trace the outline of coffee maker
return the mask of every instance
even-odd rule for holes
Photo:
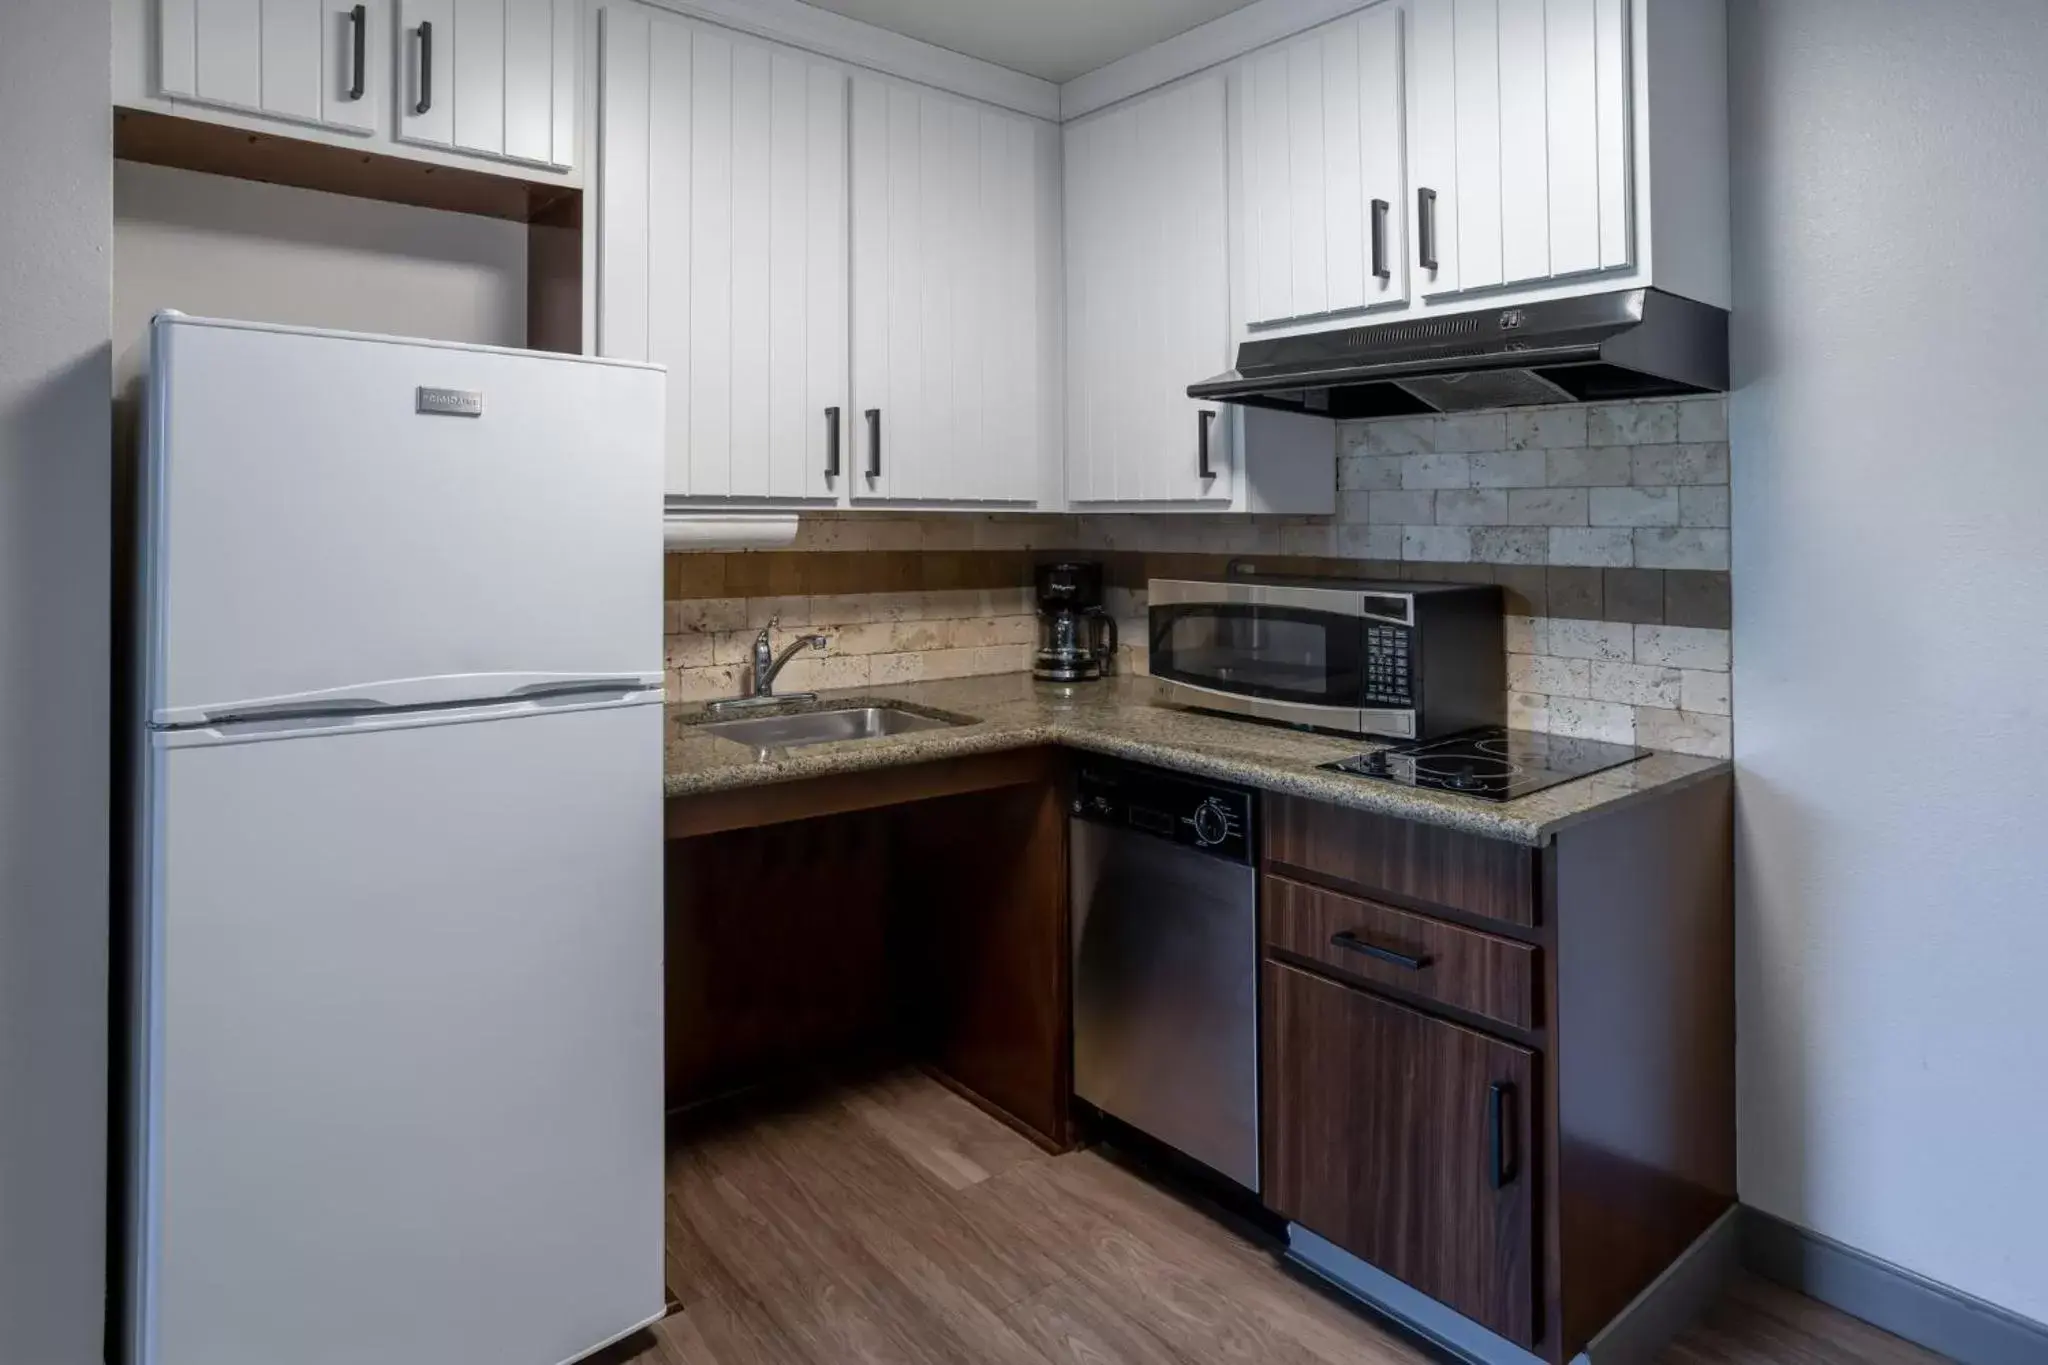
[[[1114,673],[1118,642],[1116,623],[1104,610],[1102,565],[1092,562],[1041,564],[1035,572],[1040,633],[1032,671],[1035,679],[1069,683],[1096,679]]]

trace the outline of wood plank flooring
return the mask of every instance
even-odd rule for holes
[[[685,1310],[606,1355],[604,1365],[1276,1365],[1422,1365],[1431,1358],[1338,1299],[1279,1268],[1271,1247],[1092,1151],[1052,1157],[921,1074],[900,1071],[860,1084],[751,1110],[676,1137],[669,1162],[669,1283]],[[1931,1365],[1940,1359],[1819,1304],[1758,1282],[1745,1282],[1665,1356],[1663,1365]]]

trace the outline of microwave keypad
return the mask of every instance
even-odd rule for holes
[[[1366,627],[1366,700],[1368,705],[1406,707],[1411,704],[1409,631],[1402,627],[1370,625]]]

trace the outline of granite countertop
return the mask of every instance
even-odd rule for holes
[[[710,718],[702,702],[667,707],[664,792],[667,797],[689,797],[765,784],[1052,744],[1535,846],[1547,843],[1562,828],[1646,793],[1728,771],[1728,762],[1660,752],[1634,763],[1501,804],[1319,770],[1319,765],[1383,746],[1373,741],[1320,735],[1196,712],[1163,703],[1152,678],[1128,677],[1070,686],[1034,682],[1026,673],[823,692],[818,703],[792,705],[785,710],[878,703],[971,720],[970,724],[885,737],[809,746],[758,759],[754,748],[703,733],[693,725]]]

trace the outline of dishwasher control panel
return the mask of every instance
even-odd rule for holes
[[[1249,866],[1254,860],[1251,792],[1236,788],[1135,765],[1094,761],[1079,766],[1071,811],[1075,818],[1140,832]]]

